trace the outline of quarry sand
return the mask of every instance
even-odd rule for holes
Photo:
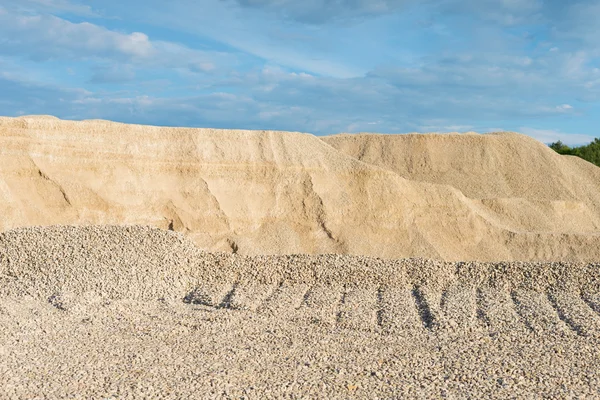
[[[600,168],[580,159],[559,155],[540,142],[517,133],[473,134],[351,135],[324,137],[288,132],[166,128],[122,124],[105,121],[63,121],[49,117],[0,118],[0,230],[40,225],[140,224],[183,232],[201,248],[210,251],[235,251],[241,254],[344,254],[391,258],[417,257],[453,261],[597,261],[600,257]]]
[[[346,135],[319,137],[302,133],[145,127],[101,121],[66,122],[51,117],[0,118],[0,294],[0,398],[541,398],[600,398],[600,169],[582,160],[558,155],[542,144],[517,133],[476,134]]]

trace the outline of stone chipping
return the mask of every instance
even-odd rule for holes
[[[338,255],[274,255],[253,256],[203,252],[182,234],[143,226],[56,226],[14,229],[0,234],[0,399],[120,398],[431,398],[600,398],[600,293],[600,264],[557,262],[448,262],[420,259],[386,259]]]

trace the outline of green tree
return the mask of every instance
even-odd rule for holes
[[[559,140],[559,141],[550,144],[549,147],[556,151],[557,153],[562,154],[572,154],[572,150],[568,145],[564,144]]]
[[[555,142],[550,144],[549,147],[556,151],[556,152],[560,154],[571,155],[575,155],[600,167],[600,138],[596,138],[594,141],[587,145],[580,146],[572,148],[564,144],[560,141]]]
[[[575,155],[576,155],[600,167],[600,139],[596,138],[593,142],[585,146],[582,146],[575,149]]]

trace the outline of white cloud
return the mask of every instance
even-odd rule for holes
[[[561,111],[567,111],[573,109],[573,107],[571,105],[567,104],[562,104],[564,105],[557,106],[557,109]]]
[[[63,13],[89,17],[97,17],[100,15],[90,6],[76,1],[62,0],[3,0],[3,5],[8,8],[21,12],[27,12],[37,14],[41,12]]]
[[[154,50],[153,45],[145,34],[137,32],[127,34],[111,31],[107,29],[87,22],[75,23],[53,16],[46,15],[28,16],[10,13],[0,14],[0,31],[5,38],[0,44],[0,46],[16,53],[27,53],[31,58],[60,56],[77,57],[84,57],[97,56],[101,57],[114,56],[123,56],[127,58],[148,57]]]
[[[125,54],[129,54],[135,57],[140,57],[142,58],[150,56],[154,50],[153,46],[149,40],[148,36],[139,32],[135,32],[129,35],[120,35],[117,33],[111,32],[115,37],[115,43],[118,49]]]
[[[515,25],[540,19],[543,6],[543,0],[433,0],[422,2],[415,0],[306,0],[302,1],[292,0],[233,0],[244,7],[267,10],[303,23],[316,24],[322,24],[334,21],[353,19],[363,19],[398,12],[418,4],[435,7],[446,13],[462,13],[475,14],[481,19],[498,23],[504,25]]]
[[[0,72],[0,101],[4,115],[15,115],[20,112],[31,114],[52,114],[65,118],[83,119],[98,118],[146,124],[232,128],[291,130],[324,134],[348,131],[375,131],[383,133],[398,133],[412,131],[426,132],[471,131],[497,131],[503,129],[483,129],[489,125],[489,118],[495,118],[539,116],[538,106],[512,97],[508,99],[451,98],[431,96],[429,92],[418,90],[403,90],[373,79],[335,80],[283,72],[272,68],[267,72],[244,75],[233,93],[218,89],[192,96],[166,96],[162,94],[151,95],[143,92],[125,92],[122,87],[116,94],[101,89],[94,93],[79,89],[65,89],[61,87],[21,80]],[[546,143],[560,140],[569,144],[589,143],[593,138],[586,135],[569,135],[557,130],[546,130],[523,126],[520,131]],[[108,69],[97,72],[106,80],[119,80],[127,77],[109,75],[114,72]],[[273,85],[271,92],[262,90],[261,85]]]
[[[542,19],[543,0],[439,0],[429,2],[448,14],[457,15],[466,15],[473,16],[481,20],[498,24],[502,26],[511,26],[536,22]]]
[[[370,73],[371,76],[381,77],[399,85],[454,87],[458,90],[477,88],[493,88],[497,90],[509,90],[514,91],[516,87],[530,87],[550,84],[544,78],[545,68],[537,60],[529,57],[506,55],[491,53],[460,53],[448,55],[443,54],[439,56],[424,58],[420,64],[409,67],[401,67],[381,68]]]
[[[543,129],[539,129],[527,127],[522,127],[518,129],[520,132],[532,137],[541,142],[547,144],[559,141],[571,146],[587,144],[593,141],[594,137],[589,135],[575,134],[569,134],[555,130]]]
[[[376,130],[381,132],[478,130],[494,125],[532,125],[544,117],[566,122],[582,117],[593,121],[593,105],[577,102],[600,95],[600,69],[596,67],[595,52],[546,37],[535,51],[530,50],[534,42],[521,28],[507,30],[489,22],[495,13],[510,15],[503,20],[508,24],[525,21],[522,15],[537,15],[539,2],[526,0],[484,1],[465,0],[479,15],[490,14],[457,30],[451,15],[439,18],[454,37],[432,38],[431,46],[421,44],[429,37],[393,24],[402,19],[382,17],[347,29],[341,24],[308,26],[264,12],[255,12],[218,0],[199,2],[180,0],[168,4],[174,12],[167,12],[167,3],[151,0],[141,7],[119,5],[128,12],[117,25],[135,21],[140,26],[160,25],[176,32],[186,32],[182,37],[188,40],[209,38],[225,48],[236,47],[229,54],[193,49],[178,43],[156,40],[151,31],[125,32],[108,29],[97,23],[73,23],[66,18],[18,13],[14,8],[0,9],[0,53],[19,63],[23,70],[41,72],[31,80],[67,85],[85,81],[90,69],[93,75],[87,83],[122,83],[134,79],[135,84],[117,87],[85,86],[98,93],[87,95],[79,94],[59,108],[50,102],[51,92],[30,86],[28,101],[19,102],[19,110],[40,110],[43,103],[49,110],[69,110],[70,114],[86,118],[111,118],[130,122],[302,130],[318,133],[329,133],[346,130]],[[293,34],[304,34],[320,45],[285,41],[269,36],[277,30]],[[373,14],[388,12],[384,3],[358,2],[353,3]],[[478,33],[481,25],[496,26],[482,37],[462,36],[465,31]],[[45,64],[30,62],[47,59],[87,62]],[[22,0],[30,4],[60,4],[60,0]],[[256,56],[247,63],[237,62],[243,51]],[[308,0],[293,7],[307,7],[327,0]],[[537,130],[539,135],[555,136],[561,132]],[[74,68],[75,76],[71,78],[63,72],[67,66]],[[12,102],[10,94],[0,94],[0,101]],[[406,49],[408,56],[387,56]],[[15,96],[18,86],[5,84]],[[72,98],[59,91],[55,98]],[[358,9],[340,12],[348,17]],[[385,66],[365,75],[375,65]],[[287,66],[297,72],[291,72],[279,66]],[[456,0],[447,0],[445,4],[455,4]],[[561,51],[547,51],[559,46]]]
[[[88,22],[75,23],[50,15],[40,15],[30,16],[4,11],[0,16],[0,33],[4,38],[0,43],[0,50],[4,50],[5,54],[25,56],[34,60],[40,60],[64,58],[71,59],[108,59],[119,62],[133,63],[148,68],[159,67],[182,68],[197,72],[213,70],[216,63],[234,63],[233,56],[221,53],[196,50],[174,43],[163,41],[153,41],[145,34],[140,32],[124,33],[110,30]]]
[[[432,56],[422,58],[422,62],[408,67],[390,67],[375,69],[369,76],[385,80],[394,85],[408,88],[421,87],[425,90],[433,90],[440,95],[466,96],[479,95],[483,97],[529,97],[536,98],[535,102],[540,104],[540,98],[566,103],[544,107],[546,113],[563,113],[575,111],[573,107],[566,102],[597,98],[600,94],[600,88],[597,84],[600,80],[600,68],[596,67],[592,57],[585,51],[553,53],[540,53],[530,57],[474,51],[473,53]]]
[[[199,37],[207,37],[271,64],[275,64],[298,70],[336,78],[347,78],[361,76],[367,71],[363,68],[355,66],[352,62],[341,61],[337,51],[331,48],[331,38],[328,30],[315,29],[307,32],[302,24],[291,21],[284,21],[276,15],[251,13],[245,8],[236,7],[231,1],[213,0],[206,0],[201,3],[193,0],[180,0],[168,3],[156,0],[149,0],[150,6],[142,11],[145,19],[170,30],[175,26],[180,30]],[[282,32],[300,32],[309,39],[301,43],[292,40]],[[127,17],[134,18],[138,17],[132,13]]]
[[[239,4],[244,7],[264,9],[278,13],[284,16],[301,22],[313,24],[322,24],[333,20],[370,17],[393,12],[408,4],[413,3],[413,0],[306,0],[302,1],[290,0],[234,0]]]
[[[135,78],[135,71],[131,65],[111,65],[107,66],[99,66],[94,69],[92,77],[90,79],[90,83],[102,84],[105,83],[122,83],[126,82],[131,81]]]
[[[593,0],[586,0],[582,1],[564,1],[561,5],[554,16],[555,18],[552,29],[553,34],[557,39],[578,40],[583,45],[591,49],[600,49],[600,45],[598,38],[600,35],[600,26],[598,22],[600,19],[600,2]]]

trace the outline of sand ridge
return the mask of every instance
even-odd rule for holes
[[[267,254],[323,254],[330,253],[398,258],[415,257],[453,261],[477,260],[482,261],[597,261],[600,257],[600,169],[586,162],[559,155],[535,140],[513,133],[454,135],[345,135],[320,138],[304,133],[151,127],[100,121],[64,121],[53,118],[0,118],[0,192],[1,230],[40,225],[142,224],[183,232],[203,249],[252,255]]]

